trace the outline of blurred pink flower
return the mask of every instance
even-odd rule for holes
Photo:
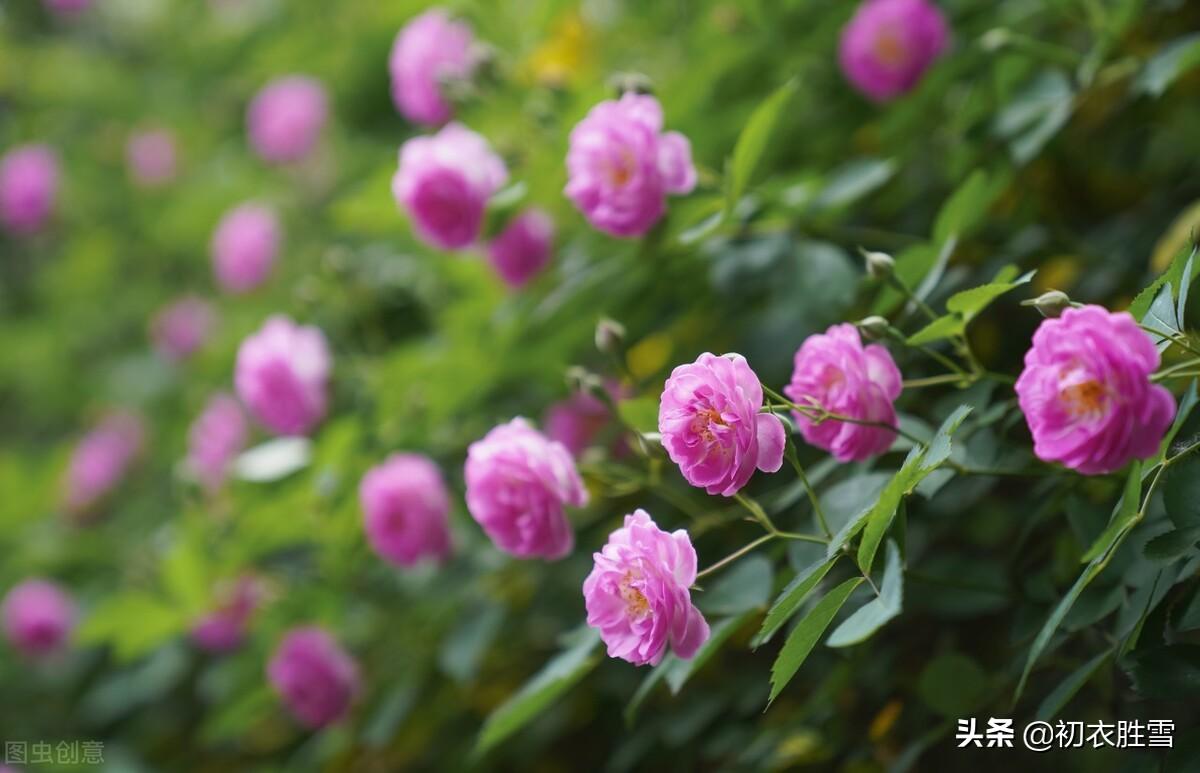
[[[270,208],[252,203],[245,203],[225,212],[214,233],[211,244],[211,254],[216,278],[221,288],[230,293],[248,292],[263,283],[270,273],[276,259],[282,236],[278,218]]]
[[[324,418],[327,409],[329,382],[332,363],[326,339],[317,327],[297,325],[285,315],[275,315],[268,319],[260,330],[243,341],[238,350],[235,371],[235,385],[238,396],[258,421],[278,435],[306,435]]]
[[[668,194],[686,194],[695,187],[696,175],[688,139],[678,132],[662,132],[663,119],[661,107],[654,96],[626,93],[620,99],[601,102],[572,130],[567,158],[568,181],[565,192],[595,228],[618,237],[634,237],[646,233],[665,213],[665,199]]]
[[[878,102],[890,100],[912,89],[930,65],[945,49],[948,39],[947,25],[940,10],[927,0],[865,0],[842,32],[839,54],[842,69],[847,78],[865,95]]]
[[[331,635],[318,626],[297,627],[288,632],[275,650],[267,668],[269,681],[297,720],[310,729],[318,729],[337,722],[347,714],[360,688],[360,678],[357,664],[340,646]]]
[[[573,530],[564,512],[564,506],[583,507],[588,502],[588,495],[570,454],[562,444],[548,439],[521,417],[494,428],[482,439],[470,445],[465,467],[466,499],[469,512],[499,548],[519,558],[559,559],[569,554],[574,544]]]
[[[546,435],[551,439],[560,443],[577,459],[590,444],[593,438],[610,420],[610,412],[604,402],[592,395],[581,392],[576,392],[567,398],[551,404],[547,409],[543,418]]]
[[[65,505],[71,512],[80,513],[88,510],[118,485],[141,450],[145,434],[142,419],[137,415],[123,410],[109,414],[77,444],[70,460],[65,481]]]
[[[451,549],[448,515],[450,510],[450,496],[438,467],[427,457],[416,454],[396,453],[364,474],[359,487],[359,498],[364,514],[365,530],[371,546],[378,555],[397,566],[410,567],[425,559],[442,560],[449,556]]]
[[[165,129],[153,129],[131,135],[126,144],[126,155],[129,172],[134,181],[145,187],[156,187],[171,181],[176,174],[176,148],[173,135]]]
[[[389,62],[392,98],[397,108],[409,121],[435,127],[451,119],[454,110],[443,94],[443,85],[447,80],[468,78],[477,64],[473,54],[474,36],[469,25],[453,20],[443,8],[433,8],[414,18],[398,33],[390,53]]]
[[[409,139],[400,149],[398,169],[393,178],[392,191],[398,205],[405,209],[412,220],[417,236],[432,246],[447,250],[461,249],[474,243],[480,234],[486,202],[508,179],[504,162],[495,154],[482,136],[456,123],[450,123],[434,135]]]
[[[18,234],[28,234],[39,230],[52,214],[56,203],[59,179],[59,169],[57,155],[47,145],[32,144],[12,148],[0,161],[0,220],[9,231]]]
[[[217,607],[200,618],[191,630],[192,639],[199,648],[212,653],[226,653],[241,647],[250,620],[261,604],[264,594],[262,583],[255,577],[247,575],[239,578],[229,587],[223,590]]]
[[[214,395],[189,429],[187,467],[205,489],[210,492],[216,491],[224,483],[234,460],[245,446],[248,434],[244,413],[237,399],[227,393],[222,392]]]
[[[694,486],[706,488],[707,493],[732,496],[748,483],[756,468],[770,474],[781,468],[786,435],[781,419],[771,414],[760,413],[763,403],[763,392],[758,378],[740,354],[718,356],[704,352],[694,363],[677,366],[666,382],[661,398],[658,423],[663,445],[672,461],[678,464],[685,479]]]
[[[271,163],[283,163],[301,160],[308,155],[315,145],[328,118],[328,100],[324,86],[317,79],[302,75],[291,75],[275,79],[261,89],[250,104],[247,114],[247,125],[250,142],[260,157]]]
[[[155,348],[160,354],[168,359],[177,361],[185,359],[191,355],[207,341],[215,323],[215,312],[209,303],[197,297],[185,296],[171,303],[159,311],[151,321],[151,337]]]
[[[1175,399],[1165,387],[1152,383],[1149,377],[1160,365],[1160,355],[1151,339],[1128,312],[1114,313],[1094,304],[1078,308],[1067,308],[1059,318],[1044,319],[1035,333],[1015,390],[1033,438],[1035,454],[1044,461],[1057,462],[1086,475],[1114,472],[1134,458],[1145,459],[1155,455],[1176,413]]]
[[[75,623],[76,613],[75,605],[70,596],[54,583],[39,579],[28,579],[11,589],[3,601],[3,619],[5,633],[11,644],[25,656],[36,658],[48,656],[62,649],[70,635]]]
[[[635,665],[659,665],[669,643],[676,657],[689,660],[709,637],[709,626],[701,613],[692,603],[689,589],[697,577],[697,556],[687,532],[681,528],[669,534],[659,528],[646,511],[639,509],[625,517],[624,526],[613,532],[602,550],[594,554],[594,568],[582,585],[588,625],[600,632],[609,656],[624,659]]]
[[[841,324],[830,327],[825,333],[809,336],[795,354],[791,383],[783,389],[785,395],[798,405],[811,406],[858,420],[897,426],[897,419],[893,404],[902,390],[901,374],[888,350],[880,344],[862,345],[860,333],[853,324]],[[793,416],[806,442],[829,452],[840,461],[861,461],[887,451],[895,440],[896,432],[887,428],[827,419],[817,422],[798,412],[793,412]]]
[[[487,247],[489,261],[502,280],[512,289],[520,289],[547,266],[550,261],[555,226],[547,213],[537,208],[529,208],[511,220],[504,229]]]

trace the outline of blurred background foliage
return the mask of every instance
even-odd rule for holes
[[[493,229],[514,201],[551,211],[559,227],[554,266],[523,293],[509,293],[477,255],[440,255],[414,241],[388,190],[399,144],[417,131],[398,117],[388,95],[387,54],[396,30],[429,3],[406,0],[104,0],[78,21],[58,21],[32,0],[0,5],[0,146],[44,140],[61,154],[64,190],[54,226],[34,238],[0,240],[0,587],[36,573],[57,578],[77,595],[84,613],[74,653],[52,668],[31,668],[7,651],[0,660],[0,728],[7,739],[103,739],[110,770],[681,769],[779,769],[804,765],[849,771],[962,769],[951,739],[957,716],[1029,717],[1064,678],[1138,625],[1195,639],[1200,620],[1195,554],[1165,563],[1142,554],[1160,511],[1081,597],[1015,709],[1008,705],[1033,635],[1079,572],[1079,561],[1121,492],[1117,479],[1080,480],[1066,490],[1002,479],[942,480],[940,497],[909,502],[906,610],[865,646],[819,650],[764,715],[774,643],[749,651],[762,608],[812,555],[775,545],[718,577],[699,602],[726,639],[711,660],[638,692],[648,671],[582,656],[559,666],[578,683],[513,735],[474,755],[484,719],[565,646],[584,617],[580,585],[607,534],[634,506],[645,506],[665,528],[689,527],[705,566],[757,535],[725,501],[707,500],[662,463],[647,470],[594,448],[582,463],[594,505],[577,514],[578,550],[560,563],[516,562],[492,549],[458,500],[453,514],[456,555],[447,565],[400,573],[372,556],[365,543],[355,488],[364,470],[396,449],[430,453],[459,493],[465,447],[495,424],[568,396],[568,365],[630,380],[635,394],[656,398],[669,368],[704,351],[742,351],[767,384],[782,385],[802,338],[835,322],[898,309],[899,302],[862,274],[855,248],[883,249],[939,278],[930,301],[990,279],[1004,264],[1039,270],[1030,291],[999,300],[969,328],[973,347],[989,369],[1015,374],[1039,317],[1016,302],[1046,288],[1120,308],[1173,257],[1200,219],[1200,6],[1180,0],[943,0],[954,43],[912,94],[881,108],[850,89],[836,66],[836,40],[855,3],[747,0],[448,2],[494,50],[488,70],[460,100],[459,117],[503,154],[518,185],[494,207]],[[335,354],[334,404],[304,468],[267,482],[236,481],[210,501],[178,474],[188,427],[212,391],[229,388],[237,343],[277,310],[323,328]],[[618,241],[592,231],[562,195],[567,133],[624,71],[649,77],[671,127],[690,136],[702,181],[644,241]],[[1199,770],[1196,663],[1135,691],[1128,662],[1102,661],[1063,713],[1071,719],[1176,718],[1176,747],[1169,758],[1131,751],[1061,753],[1020,763],[1053,770]],[[367,687],[348,722],[314,735],[297,729],[266,685],[263,665],[284,629],[307,621],[326,624],[361,662]],[[59,512],[62,473],[73,442],[110,406],[134,406],[149,419],[144,459],[98,519],[83,528]],[[246,103],[271,77],[299,71],[321,78],[332,96],[332,116],[315,159],[289,170],[265,166],[246,146]],[[272,203],[284,216],[284,250],[273,280],[251,296],[219,297],[212,279],[207,243],[222,212],[249,199]],[[984,387],[912,391],[899,403],[906,421],[929,428],[962,402],[997,415],[970,425],[968,452],[988,460],[1007,442],[1029,447],[1011,395]],[[272,593],[243,649],[220,659],[198,653],[185,635],[220,583],[249,569],[265,579]],[[181,292],[211,297],[221,314],[215,339],[186,364],[169,364],[147,346],[148,319]],[[900,458],[837,467],[802,447],[835,528],[872,500]],[[182,170],[169,188],[148,192],[128,181],[123,148],[131,130],[161,124],[177,134]],[[779,88],[789,88],[761,163],[726,218],[727,160],[753,111]],[[753,489],[789,527],[812,520],[801,489],[764,478]],[[603,315],[626,325],[629,347],[619,367],[595,349],[592,330]],[[907,378],[929,374],[927,361],[896,351]],[[1006,769],[1023,758],[1015,751],[969,763]]]

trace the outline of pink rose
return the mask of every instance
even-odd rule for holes
[[[118,411],[108,415],[77,444],[71,457],[65,480],[65,505],[70,512],[81,513],[87,511],[113,490],[122,480],[142,448],[145,431],[141,418],[133,413]]]
[[[504,162],[495,154],[482,136],[456,123],[450,123],[434,135],[410,139],[400,148],[399,165],[392,182],[392,192],[397,202],[411,217],[417,237],[434,247],[447,250],[466,248],[478,240],[487,201],[508,179]]]
[[[490,263],[504,282],[512,289],[521,289],[550,263],[554,229],[554,223],[545,212],[536,208],[530,208],[513,218],[499,235],[488,245],[487,252]]]
[[[449,556],[451,549],[448,515],[451,507],[449,495],[439,469],[433,461],[422,455],[397,453],[367,472],[360,483],[359,496],[364,515],[365,529],[372,548],[378,555],[399,566],[410,567],[425,558],[441,560]]]
[[[53,213],[57,197],[59,174],[57,155],[48,146],[36,144],[20,146],[9,151],[0,161],[0,220],[9,231],[23,235],[38,231]]]
[[[316,79],[301,75],[291,75],[275,79],[261,89],[250,104],[247,113],[247,127],[250,142],[261,158],[270,163],[286,163],[300,160],[307,156],[313,148],[327,120],[328,114],[328,99],[323,85]]]
[[[689,660],[709,637],[709,626],[700,611],[692,604],[689,589],[697,575],[697,556],[687,532],[681,529],[668,533],[660,529],[643,509],[625,516],[624,526],[613,532],[602,550],[594,554],[594,568],[582,585],[588,625],[600,632],[609,656],[624,659],[635,665],[659,665],[669,644],[677,657]]]
[[[24,581],[10,590],[3,601],[3,620],[5,633],[11,644],[25,656],[35,658],[45,657],[60,651],[69,637],[74,626],[76,615],[75,605],[71,598],[56,584],[41,579],[30,579]]]
[[[577,459],[610,420],[610,411],[603,401],[592,395],[580,392],[576,392],[566,399],[554,403],[547,408],[543,420],[546,434],[549,438],[562,444]]]
[[[189,429],[187,467],[204,488],[210,493],[219,489],[224,482],[234,460],[243,449],[247,439],[247,427],[243,411],[236,398],[226,393],[218,393],[211,398],[202,412]]]
[[[240,647],[244,639],[249,621],[260,605],[264,594],[261,582],[256,578],[247,575],[240,578],[229,588],[224,589],[217,607],[203,616],[193,627],[191,633],[192,639],[199,648],[212,653],[227,653]]]
[[[568,181],[565,192],[594,227],[617,237],[639,236],[649,230],[665,213],[665,199],[668,194],[686,194],[694,188],[696,179],[689,140],[678,132],[662,133],[662,109],[653,96],[626,93],[620,99],[601,102],[572,130],[567,158]]]
[[[215,314],[210,304],[197,297],[185,296],[166,306],[156,314],[151,323],[151,336],[154,347],[163,357],[175,361],[179,361],[187,358],[204,345],[212,331],[215,321]]]
[[[469,512],[499,548],[519,558],[537,557],[554,560],[564,557],[572,550],[574,542],[573,530],[564,512],[564,506],[584,507],[589,499],[569,451],[562,444],[549,440],[521,417],[492,429],[483,439],[470,445],[465,467],[466,499]]]
[[[327,409],[329,381],[332,363],[325,337],[317,327],[297,325],[285,316],[275,315],[268,319],[260,330],[243,341],[238,350],[235,371],[235,385],[238,396],[256,418],[271,431],[281,435],[306,435],[324,418]]]
[[[786,437],[783,424],[777,416],[759,412],[763,405],[763,392],[758,378],[740,354],[718,356],[704,352],[694,363],[677,366],[666,382],[661,398],[658,424],[664,448],[691,485],[705,488],[707,493],[731,496],[747,484],[756,468],[770,474],[781,468]]]
[[[465,23],[453,21],[444,9],[434,8],[414,18],[398,33],[389,56],[392,98],[397,108],[409,121],[431,126],[440,125],[451,119],[454,110],[443,94],[443,84],[450,79],[464,79],[470,76],[476,65],[476,59],[472,52],[474,39],[471,28]]]
[[[174,178],[176,171],[176,150],[173,136],[169,131],[161,129],[140,132],[130,136],[126,146],[126,157],[130,174],[134,181],[144,187],[155,187],[166,183]]]
[[[797,405],[810,406],[858,420],[876,422],[896,427],[897,419],[893,404],[902,390],[901,374],[888,350],[878,343],[863,347],[858,329],[849,323],[831,326],[825,333],[809,336],[795,354],[792,380],[782,391]],[[827,419],[817,422],[803,414],[793,411],[793,416],[806,442],[830,452],[839,461],[861,461],[887,451],[895,440],[896,432],[887,428]]]
[[[1025,366],[1014,388],[1034,440],[1034,451],[1042,461],[1056,461],[1086,475],[1114,472],[1134,458],[1144,459],[1155,455],[1176,413],[1175,399],[1167,389],[1150,381],[1149,376],[1160,364],[1159,354],[1152,341],[1128,312],[1113,313],[1093,304],[1079,308],[1067,308],[1059,318],[1043,319],[1025,356]]]
[[[273,687],[298,721],[310,729],[318,729],[337,722],[347,714],[360,688],[360,679],[357,664],[339,645],[331,635],[318,626],[297,627],[287,633],[276,649],[268,665],[268,677]]]
[[[281,228],[277,217],[271,209],[257,204],[247,203],[235,207],[223,216],[214,233],[211,244],[211,254],[216,278],[221,288],[230,293],[244,293],[256,288],[265,281],[272,269],[278,252],[281,239]]]
[[[889,100],[910,90],[947,45],[948,33],[946,22],[940,10],[927,0],[865,0],[842,32],[838,57],[844,74],[865,95],[878,102]]]

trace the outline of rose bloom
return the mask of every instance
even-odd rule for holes
[[[383,558],[396,565],[410,568],[424,558],[441,560],[449,556],[451,549],[448,515],[450,510],[450,497],[440,471],[433,461],[423,455],[398,453],[368,471],[361,480],[359,494],[367,536],[372,549]]]
[[[347,714],[360,688],[358,665],[340,646],[332,636],[318,626],[296,627],[287,633],[276,649],[268,665],[268,677],[271,684],[297,720],[310,729],[318,729],[337,722]]]
[[[588,625],[600,632],[610,657],[622,658],[636,665],[659,665],[669,644],[677,657],[689,660],[709,637],[709,626],[700,611],[692,604],[689,589],[696,579],[697,556],[687,532],[681,529],[668,533],[660,529],[643,509],[625,516],[624,526],[613,532],[602,550],[594,554],[594,568],[583,584]]]
[[[554,403],[547,408],[543,420],[546,434],[549,438],[562,444],[577,459],[591,443],[593,439],[607,424],[611,418],[609,409],[602,400],[590,394],[576,392],[566,399]]]
[[[95,428],[82,438],[75,448],[70,460],[65,479],[65,505],[70,512],[80,513],[88,511],[119,484],[142,449],[145,432],[141,418],[133,413],[118,411],[106,415]]]
[[[16,147],[0,158],[0,219],[6,229],[16,234],[30,234],[40,229],[53,213],[57,197],[59,177],[58,159],[54,151],[40,143]]]
[[[264,593],[262,585],[259,580],[251,576],[242,576],[230,587],[223,590],[221,599],[217,607],[203,616],[191,629],[192,640],[200,649],[216,654],[227,653],[240,647],[245,637],[249,621],[262,602]]]
[[[902,390],[901,374],[888,350],[880,344],[863,346],[858,328],[850,324],[832,325],[825,333],[809,336],[796,353],[791,381],[782,391],[797,405],[810,406],[858,420],[880,423],[895,428],[898,424],[893,404]],[[816,423],[804,413],[793,412],[793,416],[806,442],[830,452],[839,462],[861,461],[887,451],[895,440],[896,432],[889,428],[828,419]]]
[[[476,59],[472,52],[475,37],[467,24],[452,20],[444,9],[434,8],[414,18],[398,33],[389,56],[392,98],[397,108],[409,121],[430,126],[440,125],[451,119],[454,110],[443,94],[443,83],[451,79],[464,79],[470,76],[476,65]]]
[[[133,134],[129,139],[126,146],[126,158],[130,174],[134,181],[144,187],[156,187],[171,181],[176,174],[176,150],[173,136],[168,130],[156,129]]]
[[[70,596],[54,583],[39,579],[29,579],[12,588],[4,598],[2,611],[5,634],[14,647],[27,657],[40,658],[56,653],[64,646],[75,624],[76,612],[75,605]]]
[[[550,263],[554,228],[553,222],[545,212],[536,208],[529,208],[511,220],[502,232],[488,245],[487,252],[489,261],[496,272],[511,289],[521,289]]]
[[[688,139],[678,132],[662,132],[663,119],[660,103],[652,96],[626,92],[620,99],[601,102],[572,130],[567,158],[568,181],[565,192],[594,227],[617,237],[634,237],[646,233],[665,213],[665,199],[668,194],[686,194],[695,187],[696,175]]]
[[[186,359],[202,346],[207,341],[215,323],[215,314],[210,304],[197,297],[185,296],[166,306],[155,315],[150,326],[151,338],[155,349],[165,358],[175,361]]]
[[[317,327],[297,325],[286,316],[276,315],[268,319],[260,330],[243,341],[238,350],[235,369],[235,385],[238,396],[258,421],[278,435],[306,435],[326,416],[329,383],[332,361],[324,334]]]
[[[236,398],[223,392],[213,396],[189,429],[186,466],[205,490],[211,493],[219,489],[226,479],[233,462],[245,446],[248,434],[244,413]]]
[[[245,293],[261,285],[269,275],[276,259],[282,237],[280,223],[275,213],[267,207],[252,203],[245,203],[225,212],[213,235],[210,248],[216,280],[223,290],[232,293]]]
[[[1128,312],[1112,313],[1097,305],[1066,309],[1059,318],[1044,319],[1036,331],[1015,389],[1034,441],[1034,452],[1043,461],[1057,462],[1086,475],[1116,472],[1133,458],[1144,459],[1155,455],[1176,413],[1175,399],[1165,387],[1151,383],[1149,376],[1158,368],[1161,359],[1153,342]]]
[[[486,202],[508,179],[504,162],[492,150],[483,137],[459,124],[450,123],[433,136],[416,137],[405,142],[399,152],[399,166],[392,180],[392,191],[398,205],[408,213],[418,237],[433,247],[448,250],[462,249],[474,243],[480,234]]]
[[[664,448],[691,485],[704,488],[710,494],[731,496],[747,484],[756,468],[770,474],[781,468],[786,437],[783,422],[773,414],[759,412],[763,405],[763,392],[758,378],[742,355],[728,354],[720,357],[705,352],[694,363],[677,366],[666,382],[661,398],[658,424]]]
[[[291,75],[275,79],[262,88],[249,105],[247,113],[247,126],[250,143],[261,158],[270,163],[283,163],[301,160],[312,150],[327,120],[328,114],[328,100],[325,89],[317,79],[302,75]]]
[[[494,428],[482,439],[470,445],[465,467],[466,499],[469,512],[499,548],[519,558],[559,559],[569,554],[575,544],[573,531],[564,511],[564,506],[582,507],[587,504],[588,495],[569,452],[562,444],[548,439],[521,417]]]
[[[842,32],[839,51],[840,64],[845,76],[862,92],[871,99],[878,102],[890,100],[912,89],[930,65],[945,49],[948,39],[947,25],[941,11],[927,0],[865,0]]]

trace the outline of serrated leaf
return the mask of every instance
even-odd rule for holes
[[[575,643],[552,659],[515,694],[493,711],[484,723],[477,740],[475,754],[482,755],[520,729],[548,707],[595,666],[600,659],[592,654],[600,641],[599,633],[588,628],[579,632]]]
[[[1200,645],[1182,643],[1136,650],[1132,654],[1126,667],[1136,691],[1146,698],[1174,701],[1200,693]]]
[[[1200,525],[1200,457],[1193,456],[1177,461],[1166,470],[1166,479],[1163,484],[1163,502],[1167,513],[1173,523],[1179,528],[1187,528]]]
[[[1196,263],[1191,260],[1197,249],[1195,245],[1190,243],[1176,254],[1167,270],[1139,293],[1130,305],[1129,312],[1137,319],[1142,320],[1157,297],[1162,286],[1169,283],[1174,287],[1179,287],[1194,280],[1197,271],[1200,267],[1200,263]],[[1185,274],[1185,268],[1191,267]]]
[[[730,210],[740,200],[760,165],[782,116],[798,90],[798,82],[794,79],[787,82],[773,93],[755,109],[740,134],[734,149],[728,172],[726,209]]]
[[[958,292],[951,296],[945,304],[948,311],[959,314],[968,323],[989,306],[993,301],[1014,289],[1031,281],[1037,271],[1031,271],[1011,281],[998,279],[990,283]]]
[[[1043,699],[1036,712],[1036,719],[1042,721],[1049,721],[1055,718],[1060,712],[1096,672],[1113,655],[1113,650],[1109,649],[1101,653],[1084,664],[1070,674]]]
[[[1188,527],[1175,529],[1159,535],[1146,542],[1142,552],[1147,559],[1158,562],[1172,562],[1195,550],[1200,540],[1200,524]]]
[[[759,631],[751,642],[751,646],[755,648],[768,641],[780,627],[788,621],[811,591],[816,587],[837,562],[838,556],[817,561],[800,571],[779,595],[769,610]]]
[[[1008,141],[1011,155],[1018,164],[1023,164],[1033,159],[1041,149],[1068,121],[1073,110],[1074,96],[1069,78],[1059,70],[1047,70],[1036,76],[998,114],[993,125],[994,132],[1000,137]]]
[[[1200,34],[1190,34],[1170,42],[1147,61],[1133,83],[1133,91],[1159,98],[1178,77],[1190,69],[1200,65]]]
[[[885,624],[901,613],[903,597],[903,586],[902,565],[899,550],[894,541],[889,541],[887,548],[887,561],[880,590],[880,595],[867,603],[839,625],[833,632],[826,643],[830,647],[842,647],[854,645],[866,640]]]
[[[834,617],[853,591],[864,581],[860,576],[847,580],[830,591],[807,613],[790,633],[779,655],[772,666],[771,689],[768,703],[772,703],[793,676],[810,653]]]
[[[1159,351],[1164,351],[1171,345],[1170,336],[1180,334],[1180,325],[1177,317],[1172,283],[1167,281],[1160,289],[1146,314],[1142,319],[1142,325],[1162,335],[1157,337],[1155,343]]]
[[[1114,543],[1118,535],[1126,529],[1137,515],[1141,488],[1141,462],[1134,462],[1127,478],[1122,496],[1108,525],[1080,560],[1084,562],[1089,562],[1106,552]]]
[[[906,342],[909,346],[920,346],[953,337],[962,334],[965,328],[964,320],[956,314],[948,314],[931,321],[926,326],[909,337]]]

